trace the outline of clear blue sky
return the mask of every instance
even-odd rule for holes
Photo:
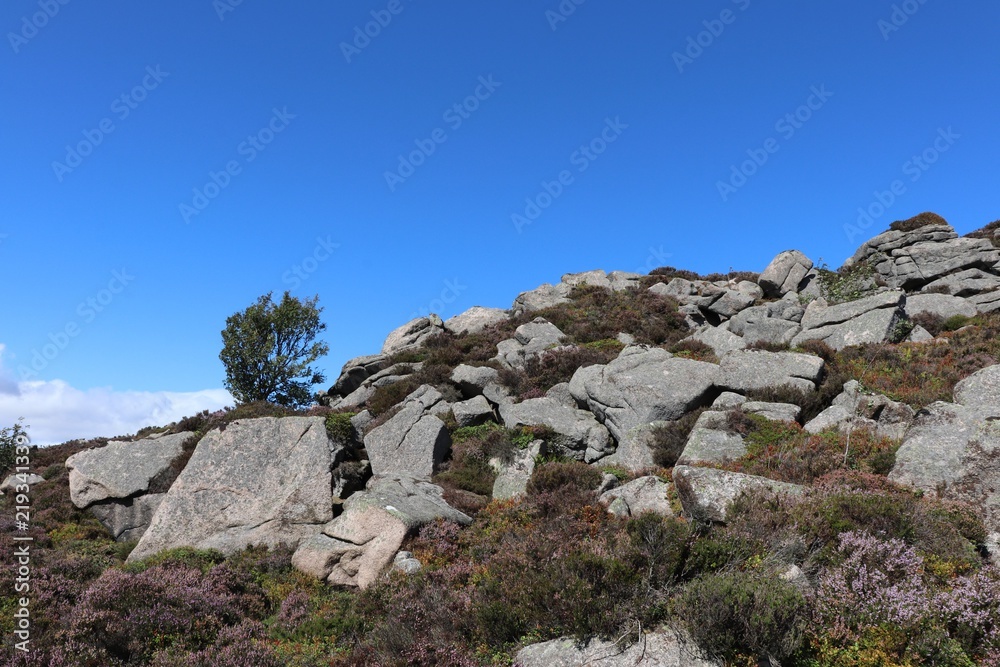
[[[0,127],[1,226],[0,423],[25,413],[36,430],[64,417],[58,406],[72,392],[82,415],[95,403],[128,406],[126,422],[76,420],[80,431],[121,428],[219,402],[224,373],[218,355],[225,318],[269,291],[321,296],[331,354],[321,363],[331,382],[347,358],[378,351],[387,331],[432,309],[447,317],[474,305],[507,307],[518,293],[572,272],[596,268],[646,271],[664,263],[703,272],[763,268],[778,251],[795,247],[836,267],[862,240],[923,209],[942,213],[962,234],[1000,217],[997,120],[1000,4],[964,1],[765,3],[761,0],[597,2],[547,1],[518,3],[409,0],[274,3],[249,0],[87,3],[80,0],[7,0],[0,11],[0,74],[6,94]],[[845,229],[898,180],[896,200],[852,239]],[[66,343],[30,378],[18,373],[45,344]],[[528,212],[528,198],[548,207]]]

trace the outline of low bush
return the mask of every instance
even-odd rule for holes
[[[578,462],[552,462],[537,467],[529,480],[527,490],[529,494],[538,494],[569,489],[573,491],[586,492],[595,491],[602,481],[602,475],[597,469],[586,464]]]
[[[890,224],[890,231],[907,232],[915,231],[925,226],[938,225],[948,225],[947,221],[938,214],[931,212],[924,212],[905,220],[896,221]]]

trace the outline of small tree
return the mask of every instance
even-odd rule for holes
[[[311,387],[324,381],[325,377],[309,365],[330,351],[328,345],[313,340],[327,326],[319,321],[322,308],[317,308],[318,296],[301,301],[286,291],[279,305],[273,302],[270,293],[261,297],[250,307],[229,317],[222,335],[224,346],[219,356],[226,369],[225,386],[239,403],[266,401],[289,407],[298,407],[309,403],[311,399]]]
[[[23,424],[23,418],[20,418],[13,426],[0,428],[0,475],[5,475],[15,467],[16,457],[16,448],[20,445],[25,445],[30,442],[27,433]]]

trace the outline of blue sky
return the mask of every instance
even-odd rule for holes
[[[521,3],[406,0],[275,3],[246,0],[86,3],[79,0],[8,0],[0,10],[0,75],[7,95],[0,132],[3,218],[0,222],[0,424],[24,414],[39,441],[121,433],[227,402],[218,355],[225,318],[269,291],[320,296],[331,354],[320,363],[332,383],[346,358],[377,351],[389,330],[432,309],[446,318],[474,305],[507,307],[518,293],[569,273],[597,268],[644,271],[666,264],[702,271],[761,270],[781,249],[796,248],[835,267],[865,239],[920,211],[939,211],[963,234],[999,217],[996,111],[1000,58],[995,37],[1000,5],[966,1],[764,3],[760,0],[675,3],[554,0]],[[858,227],[859,207],[875,214]]]

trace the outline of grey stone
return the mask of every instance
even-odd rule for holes
[[[342,410],[353,410],[363,407],[371,398],[375,392],[375,388],[366,384],[362,384],[349,394],[341,399],[332,403],[331,406]]]
[[[382,355],[390,355],[400,351],[417,347],[431,337],[444,331],[443,322],[439,316],[432,314],[426,317],[417,318],[399,327],[390,333],[383,344]]]
[[[610,453],[613,449],[607,428],[599,423],[591,412],[564,406],[554,399],[543,397],[524,401],[520,403],[500,406],[499,413],[504,426],[510,429],[516,429],[522,426],[543,425],[552,430],[555,434],[546,444],[561,454],[574,459],[590,462]]]
[[[754,304],[755,298],[735,290],[726,290],[721,297],[714,301],[707,309],[724,318],[729,318],[746,309]]]
[[[756,343],[764,343],[774,345],[789,345],[797,334],[801,333],[801,326],[795,322],[776,318],[768,318],[761,321],[750,323],[743,328],[743,341],[745,346],[752,345]]]
[[[967,300],[971,303],[975,305],[979,313],[986,313],[993,312],[1000,309],[1000,290],[987,292],[970,296]]]
[[[443,497],[443,488],[426,481],[406,476],[388,476],[386,477],[374,477],[369,481],[365,491],[353,495],[344,502],[345,512],[372,507],[388,512],[401,521],[409,532],[441,518],[463,525],[469,525],[473,520],[463,513],[447,504]]]
[[[323,417],[289,417],[281,419],[267,418],[234,421],[223,430],[212,430],[201,439],[188,463],[163,499],[143,537],[128,558],[134,561],[170,548],[186,546],[202,549],[215,548],[229,555],[250,545],[296,545],[332,518],[331,489],[331,452]]]
[[[493,409],[487,400],[482,396],[477,396],[472,398],[452,405],[452,411],[459,427],[476,426],[493,420]]]
[[[645,512],[651,512],[666,516],[675,516],[675,512],[671,506],[668,497],[671,485],[654,476],[644,476],[600,494],[599,501],[607,506],[610,513],[623,517],[637,516]]]
[[[880,308],[865,313],[845,322],[802,331],[793,338],[792,345],[797,346],[805,342],[815,340],[820,341],[838,351],[850,346],[872,343],[891,342],[898,340],[901,336],[903,331],[904,314],[901,308]]]
[[[927,225],[908,232],[890,230],[870,239],[860,247],[844,266],[851,266],[875,256],[876,258],[880,255],[888,256],[891,252],[920,242],[935,241],[944,241],[957,238],[957,234],[951,226],[946,224],[939,225]]]
[[[712,404],[712,408],[723,410],[731,409],[739,407],[748,401],[745,396],[731,392],[723,392]]]
[[[764,296],[764,291],[757,283],[746,280],[738,282],[735,286],[736,290],[756,300],[762,299]]]
[[[904,292],[898,290],[885,292],[868,297],[830,306],[824,306],[822,301],[815,301],[809,304],[801,321],[802,328],[807,331],[850,321],[872,311],[880,309],[896,309],[904,306],[906,302],[906,296]]]
[[[706,324],[706,319],[700,308],[695,305],[683,305],[678,308],[678,313],[684,316],[687,326],[691,329],[696,329]]]
[[[978,312],[976,306],[963,298],[944,294],[917,294],[907,297],[905,308],[907,315],[911,317],[924,313],[934,315],[946,319],[956,316],[974,317]]]
[[[26,473],[10,474],[0,485],[0,492],[15,491],[18,486],[26,486],[30,487],[46,481],[44,478],[36,474]]]
[[[758,283],[767,296],[781,296],[788,292],[797,291],[800,284],[813,266],[813,262],[801,252],[794,250],[789,250],[781,253],[774,258],[758,279]]]
[[[357,357],[349,360],[343,365],[340,375],[335,383],[328,391],[329,396],[342,397],[347,396],[357,389],[369,376],[381,370],[388,365],[389,357],[381,354]]]
[[[610,289],[611,287],[611,282],[604,271],[599,269],[586,272],[571,274],[564,274],[561,278],[561,282],[566,285],[575,286],[587,285]]]
[[[503,367],[519,369],[523,368],[528,359],[537,357],[547,350],[559,345],[565,335],[554,325],[540,317],[517,328],[515,332],[514,338],[505,340],[497,344],[498,354],[496,358]]]
[[[405,551],[401,551],[396,554],[392,564],[392,569],[408,575],[416,574],[421,570],[423,566],[420,560],[415,558],[411,552]]]
[[[750,401],[746,401],[741,405],[741,409],[748,414],[756,414],[773,421],[797,422],[802,409],[797,405],[793,404]]]
[[[545,396],[554,400],[561,405],[572,408],[579,407],[572,395],[568,381],[555,385],[546,391]]]
[[[443,325],[448,332],[458,335],[464,333],[478,333],[490,326],[508,319],[509,315],[507,311],[497,308],[490,308],[475,306],[459,314],[454,316],[445,321]]]
[[[993,365],[980,370],[959,382],[954,388],[954,398],[955,402],[978,411],[986,417],[1000,417],[1000,365]]]
[[[731,503],[743,493],[763,489],[779,494],[799,495],[805,490],[802,486],[776,481],[761,477],[709,468],[678,465],[673,470],[673,480],[686,515],[697,521],[725,523]]]
[[[614,291],[623,291],[632,288],[638,288],[641,274],[631,272],[617,271],[608,272],[608,278],[610,282],[611,289]]]
[[[357,434],[362,435],[366,432],[368,427],[374,419],[369,410],[365,409],[350,418],[350,422]]]
[[[738,393],[789,386],[806,391],[812,391],[822,376],[824,361],[820,358],[812,355],[788,352],[771,352],[759,350],[743,350],[729,353],[722,358],[720,366],[720,375],[717,383],[719,387]]]
[[[943,276],[971,268],[989,269],[1000,260],[1000,252],[989,240],[963,237],[937,241],[924,241],[891,251],[889,258],[876,262],[875,269],[891,287],[898,287],[910,290],[917,289]]]
[[[183,443],[194,434],[189,431],[168,436],[131,442],[112,442],[104,447],[79,452],[66,460],[65,465],[69,470],[70,497],[73,503],[81,509],[104,499],[127,498],[145,492],[153,479],[167,470],[174,459],[181,455]]]
[[[429,480],[437,466],[444,460],[451,446],[450,437],[443,421],[435,415],[426,412],[435,402],[435,393],[440,400],[440,394],[425,384],[406,399],[401,410],[389,420],[368,432],[364,438],[365,447],[369,455],[374,476],[381,476],[398,474]]]
[[[633,472],[637,472],[650,469],[655,467],[654,453],[655,449],[655,429],[670,422],[658,421],[645,424],[641,424],[628,430],[625,435],[619,442],[615,452],[599,462],[603,465],[616,465]]]
[[[332,493],[333,498],[345,499],[355,493],[364,489],[368,481],[372,476],[370,461],[366,460],[358,461],[345,461],[336,466],[333,472]]]
[[[513,302],[512,311],[514,316],[559,305],[570,301],[569,295],[573,287],[563,282],[556,285],[544,284],[534,290],[522,293]]]
[[[906,342],[917,343],[925,343],[934,340],[934,336],[928,332],[925,328],[919,325],[915,325],[908,336],[905,338]]]
[[[746,449],[742,436],[728,429],[728,412],[708,410],[700,415],[688,438],[687,442],[677,461],[677,465],[689,465],[702,463],[721,464],[738,459],[746,454]]]
[[[455,368],[450,377],[451,381],[458,386],[464,397],[469,398],[482,394],[487,386],[499,383],[499,374],[496,369],[484,366],[477,367],[461,364]]]
[[[712,348],[717,357],[721,357],[731,351],[744,349],[748,344],[741,337],[730,332],[717,327],[709,326],[703,326],[685,340],[694,340],[702,343]]]
[[[938,293],[961,297],[970,297],[975,295],[1000,289],[1000,277],[978,269],[970,269],[945,276],[925,285],[921,291],[925,293]]]
[[[89,510],[109,531],[116,540],[120,542],[139,540],[148,528],[153,516],[160,505],[166,494],[147,494],[139,497],[119,500],[106,500],[90,506]]]
[[[583,645],[571,638],[563,638],[527,646],[517,653],[514,663],[520,667],[722,667],[720,663],[703,658],[689,640],[680,638],[673,630],[664,629],[644,634],[637,643],[629,645],[593,638]]]
[[[497,471],[492,494],[493,500],[505,500],[521,496],[525,494],[528,482],[535,469],[535,462],[538,457],[545,454],[546,450],[545,443],[537,439],[524,449],[515,451],[510,461],[505,462],[493,461]]]
[[[719,367],[713,364],[674,357],[663,349],[636,346],[624,349],[618,357],[607,365],[596,365],[578,369],[570,383],[571,392],[579,404],[586,405],[608,428],[616,440],[620,441],[629,429],[644,423],[676,420],[688,412],[708,402],[719,374]]]

